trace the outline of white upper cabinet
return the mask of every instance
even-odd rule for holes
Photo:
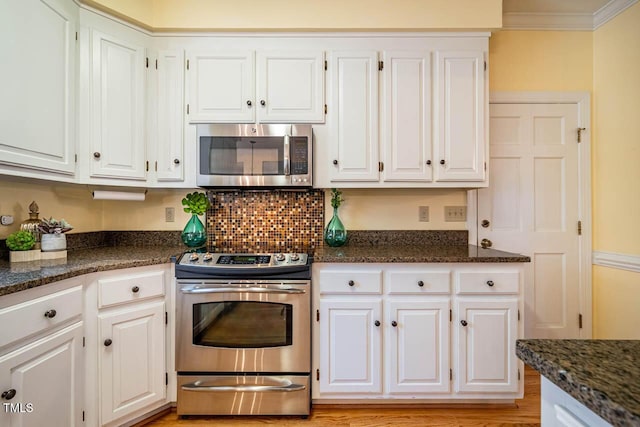
[[[257,56],[257,83],[258,119],[262,122],[287,122],[318,123],[324,122],[324,53],[320,51],[258,51]]]
[[[150,108],[155,104],[155,122],[149,130],[150,136],[148,147],[155,159],[154,164],[155,177],[157,181],[183,181],[185,177],[184,114],[184,52],[180,50],[170,51],[164,50],[159,52],[153,66],[157,72],[155,78],[156,102],[152,102]]]
[[[331,181],[379,181],[378,161],[378,52],[366,50],[364,51],[333,51],[329,58],[330,67],[328,71],[330,84],[329,102],[332,106],[330,113],[330,154],[328,167]]]
[[[145,135],[145,47],[137,43],[93,29],[90,32],[90,68],[91,107],[90,130],[90,176],[95,177],[146,180]]]
[[[383,55],[383,67],[382,140],[381,150],[383,166],[381,178],[385,181],[418,181],[427,182],[432,180],[431,139],[431,53],[424,51],[386,51]]]
[[[188,118],[191,123],[220,122],[225,123],[320,123],[324,122],[324,53],[320,51],[268,51],[234,50],[227,51],[189,52],[188,57],[188,69],[187,73],[189,84]]]
[[[254,51],[239,51],[201,52],[193,52],[189,54],[188,59],[189,93],[189,122],[194,123],[219,122],[225,123],[250,123],[255,122],[255,78]]]
[[[486,131],[486,121],[487,107],[484,56],[482,51],[437,51],[436,87],[438,92],[436,112],[437,134],[437,152],[434,158],[438,160],[436,178],[441,181],[485,181],[485,154],[487,142]]]
[[[4,1],[0,3],[0,51],[2,55],[2,65],[0,69],[0,81],[2,85],[0,100],[0,164],[12,167],[31,169],[33,173],[47,171],[72,176],[75,171],[75,140],[76,36],[78,16],[78,9],[72,0],[47,0],[43,1]]]

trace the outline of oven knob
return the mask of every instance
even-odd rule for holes
[[[208,262],[212,260],[213,258],[213,256],[209,253],[205,253],[203,256],[203,261]]]
[[[197,261],[199,259],[199,255],[196,253],[192,253],[191,255],[190,253],[189,260],[192,261]]]
[[[277,254],[275,256],[276,261],[281,262],[285,260],[285,255],[281,253]]]
[[[297,253],[292,253],[290,256],[290,261],[298,261],[300,257],[299,256]]]

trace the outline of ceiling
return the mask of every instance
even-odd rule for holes
[[[537,30],[579,30],[592,31],[605,23],[630,6],[634,4],[639,0],[503,0],[503,28],[508,29]]]

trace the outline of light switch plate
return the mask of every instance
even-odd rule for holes
[[[419,206],[419,222],[429,222],[429,207],[427,206]]]
[[[166,207],[165,210],[165,222],[175,222],[175,208],[171,207]]]
[[[445,222],[462,222],[466,221],[466,206],[445,206],[444,208],[445,218]]]

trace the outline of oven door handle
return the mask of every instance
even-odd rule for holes
[[[185,294],[194,294],[217,293],[262,293],[285,294],[303,294],[307,292],[303,289],[289,288],[274,288],[252,287],[208,287],[206,288],[187,288],[181,289],[181,292]]]
[[[284,392],[292,392],[305,390],[307,386],[299,384],[291,384],[283,386],[250,385],[222,386],[212,386],[200,385],[198,381],[187,384],[181,386],[181,389],[186,391],[205,392]]]

